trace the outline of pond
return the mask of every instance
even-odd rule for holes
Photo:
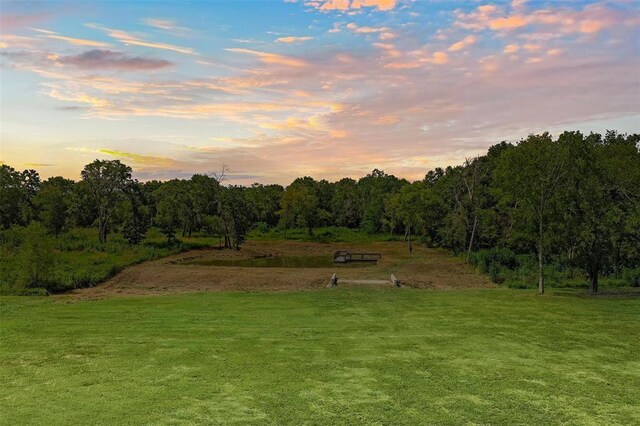
[[[239,259],[199,259],[182,262],[182,264],[189,265],[219,266],[228,267],[247,267],[268,268],[272,267],[277,268],[310,268],[353,267],[370,266],[375,265],[375,262],[356,262],[344,264],[338,264],[333,262],[332,256],[323,256],[282,256],[262,257]]]

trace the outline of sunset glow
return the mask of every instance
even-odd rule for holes
[[[433,167],[457,164],[503,140],[518,140],[532,132],[565,130],[637,132],[640,115],[639,9],[636,1],[500,1],[496,2],[383,0],[287,0],[283,1],[139,2],[0,2],[1,123],[0,161],[18,169],[36,168],[43,177],[59,175],[78,180],[81,167],[95,159],[119,159],[132,166],[138,180],[186,177],[219,169],[222,163],[229,166],[231,183],[286,183],[305,175],[332,180],[346,176],[361,177],[375,168],[409,179],[420,179]]]

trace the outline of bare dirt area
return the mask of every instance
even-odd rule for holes
[[[71,294],[83,298],[96,298],[120,295],[143,295],[211,291],[287,291],[320,289],[325,287],[334,272],[340,279],[387,280],[392,273],[400,280],[403,287],[434,289],[488,288],[493,286],[488,279],[445,251],[414,246],[413,252],[409,253],[405,244],[398,242],[386,242],[353,244],[347,243],[313,243],[280,241],[270,242],[249,241],[238,251],[213,249],[193,251],[129,267],[111,279],[96,287],[76,290]],[[211,264],[228,261],[232,265],[236,260],[287,257],[322,259],[326,255],[328,260],[336,250],[379,252],[383,257],[374,265],[361,264],[344,267],[325,262],[322,267],[278,267],[222,266]]]

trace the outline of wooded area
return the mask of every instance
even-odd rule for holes
[[[161,230],[169,247],[177,242],[177,236],[188,237],[195,233],[218,238],[222,247],[239,249],[252,229],[263,233],[277,228],[285,239],[290,228],[305,228],[311,237],[317,227],[347,227],[371,234],[388,233],[403,235],[408,242],[413,239],[429,246],[447,248],[487,272],[495,283],[526,283],[534,274],[540,294],[544,293],[545,279],[588,279],[590,292],[596,294],[601,276],[617,277],[629,285],[640,286],[640,134],[624,135],[611,130],[604,135],[564,132],[555,140],[548,133],[532,135],[516,144],[503,142],[490,147],[486,155],[467,159],[460,166],[433,169],[421,181],[409,182],[376,169],[358,180],[344,178],[334,183],[305,176],[297,179],[288,186],[255,184],[248,187],[225,185],[225,168],[209,175],[195,174],[191,179],[139,182],[132,177],[132,169],[118,160],[97,160],[85,166],[78,182],[58,176],[42,181],[35,170],[18,171],[4,163],[0,169],[0,245],[5,252],[20,253],[23,274],[3,274],[1,286],[40,287],[47,279],[47,253],[52,252],[43,235],[60,236],[74,228],[95,228],[98,244],[106,244],[111,233],[118,232],[132,245],[141,244],[151,226]]]

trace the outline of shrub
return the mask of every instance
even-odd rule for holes
[[[481,250],[472,254],[470,257],[470,262],[480,268],[481,270],[489,275],[492,282],[499,284],[503,283],[509,273],[517,268],[518,262],[514,252],[507,248],[494,248],[486,250]]]
[[[24,239],[23,232],[25,229],[19,226],[15,226],[11,228],[6,230],[0,230],[0,246],[7,249],[11,249],[15,250],[21,245]]]
[[[40,224],[35,222],[26,227],[25,239],[20,251],[19,263],[20,269],[20,280],[24,287],[29,287],[33,288],[38,287],[50,288],[50,274],[54,265],[54,259],[51,245],[44,227]]]
[[[255,228],[259,233],[263,235],[268,233],[270,229],[268,224],[264,222],[258,222],[255,226]]]
[[[640,287],[640,266],[635,268],[625,268],[623,275],[623,279],[626,284],[632,287]]]

